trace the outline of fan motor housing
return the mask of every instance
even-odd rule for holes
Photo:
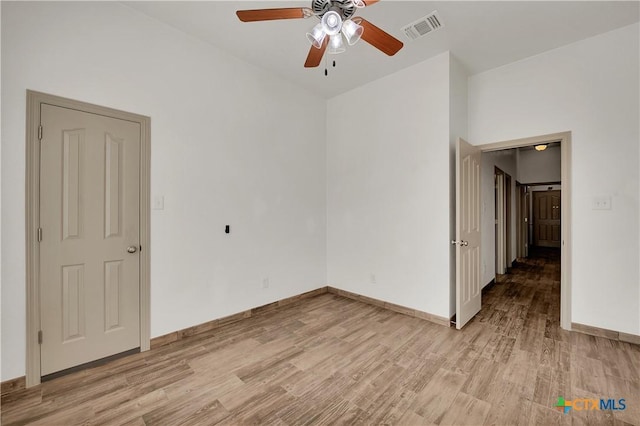
[[[356,9],[351,0],[312,0],[312,4],[311,7],[314,13],[321,18],[327,11],[332,10],[338,12],[341,16],[343,20],[351,18],[354,14]]]

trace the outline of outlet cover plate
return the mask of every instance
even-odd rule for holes
[[[609,196],[595,196],[592,200],[592,209],[595,210],[611,210],[611,197]]]

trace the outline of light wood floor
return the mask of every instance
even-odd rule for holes
[[[134,424],[292,424],[497,424],[640,424],[640,347],[625,343],[559,330],[559,261],[549,250],[513,270],[484,296],[482,311],[462,332],[329,294],[304,301],[297,305],[235,323],[207,334],[191,337],[173,344],[64,377],[6,396],[2,402],[2,424]],[[559,395],[567,398],[626,398],[628,409],[618,412],[605,411],[561,413],[553,408]]]

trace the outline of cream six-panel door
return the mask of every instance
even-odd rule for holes
[[[40,221],[42,230],[40,246],[41,342],[41,376],[140,347],[139,283],[139,174],[141,129],[138,123],[51,105],[41,104],[42,139],[41,144]]]
[[[480,266],[481,262],[480,251],[481,238],[480,229],[480,175],[481,153],[480,149],[471,145],[462,139],[458,139],[456,150],[456,240],[452,243],[456,243],[456,328],[460,329],[480,311],[481,301]]]

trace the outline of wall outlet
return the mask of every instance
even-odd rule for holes
[[[595,196],[592,200],[592,209],[595,210],[611,210],[611,197],[609,196]]]
[[[372,273],[370,275],[370,280],[371,284],[376,284],[376,275]]]
[[[262,282],[262,288],[264,289],[269,288],[270,283],[269,278],[264,278]]]

